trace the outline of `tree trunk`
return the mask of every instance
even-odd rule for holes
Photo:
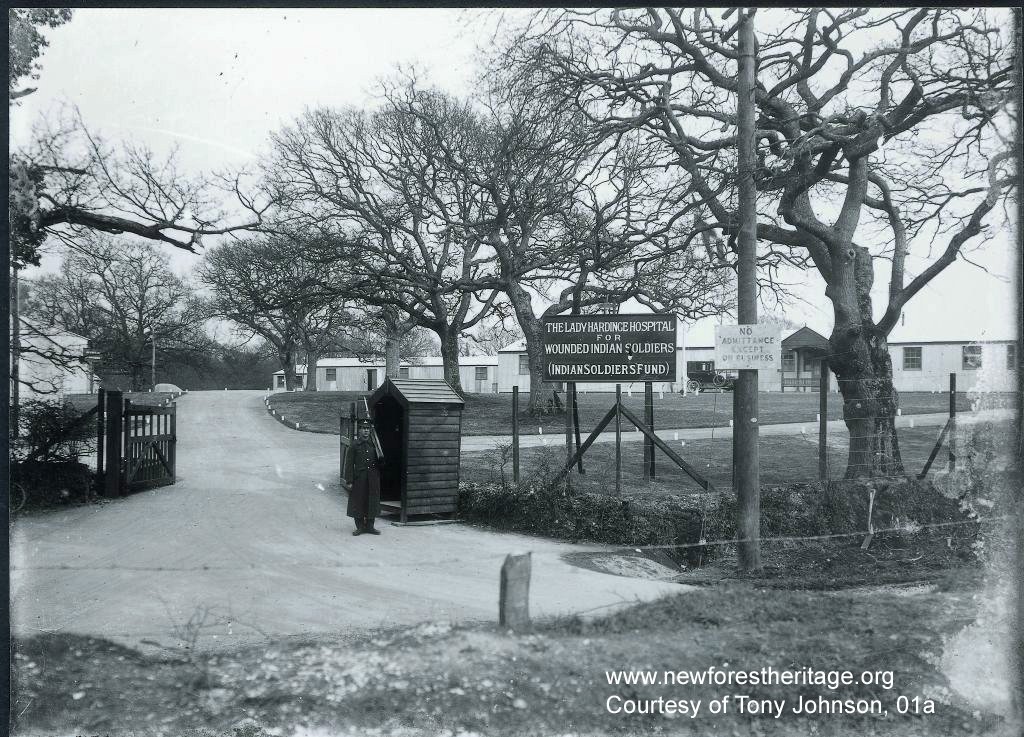
[[[440,341],[444,380],[448,383],[451,388],[461,395],[465,394],[461,384],[458,358],[459,354],[458,335],[452,329],[437,331]]]
[[[130,391],[135,392],[140,392],[143,384],[143,378],[144,367],[140,364],[133,362],[130,367],[129,380]]]
[[[288,350],[279,351],[279,356],[284,374],[285,382],[285,389],[291,391],[295,389],[296,383],[296,374],[294,360],[294,353]]]
[[[385,375],[393,380],[399,378],[401,356],[400,343],[405,331],[397,317],[391,311],[385,310],[383,318],[385,329]]]
[[[845,478],[898,475],[904,472],[895,425],[898,396],[893,385],[891,360],[885,335],[876,329],[872,317],[870,290],[873,282],[871,260],[866,249],[853,247],[850,251],[855,254],[853,258],[835,268],[835,275],[826,292],[833,304],[835,318],[834,329],[830,337],[829,365],[836,376],[843,399],[843,417],[849,432],[849,452]]]
[[[530,294],[513,281],[506,292],[515,312],[519,324],[524,336],[530,376],[530,395],[527,413],[533,416],[545,413],[547,401],[543,372],[543,323],[534,313]]]
[[[318,353],[312,348],[305,345],[306,367],[306,381],[304,391],[313,392],[318,391],[317,380],[317,373],[316,369],[318,361]]]

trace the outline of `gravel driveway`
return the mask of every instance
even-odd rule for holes
[[[261,391],[193,392],[178,400],[178,484],[103,503],[20,518],[11,528],[12,626],[17,637],[58,631],[103,636],[132,645],[180,646],[193,640],[199,648],[221,648],[269,637],[344,637],[347,633],[385,625],[496,619],[499,571],[506,553],[533,551],[530,611],[536,616],[573,612],[593,612],[683,589],[677,584],[607,575],[569,565],[561,560],[562,553],[601,549],[475,529],[463,525],[393,526],[384,522],[381,537],[353,537],[338,480],[338,437],[290,431],[265,413]]]

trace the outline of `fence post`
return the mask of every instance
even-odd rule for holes
[[[949,407],[950,429],[948,441],[948,447],[949,467],[950,471],[956,470],[956,372],[951,372],[949,376]]]
[[[819,481],[826,481],[828,476],[827,451],[828,392],[829,384],[829,368],[827,362],[823,359],[820,363],[819,410]]]
[[[578,408],[578,397],[576,383],[573,381],[572,388],[573,410],[573,421],[575,437],[575,446],[578,450],[581,445],[581,435]],[[580,452],[577,462],[579,474],[584,474],[583,458],[583,454]]]
[[[512,443],[513,479],[514,483],[518,485],[520,479],[519,456],[519,386],[515,385],[512,392]]]
[[[106,391],[103,387],[98,389],[97,402],[97,459],[96,488],[102,488],[104,482],[105,428]]]
[[[111,498],[119,496],[121,484],[121,460],[123,420],[123,396],[121,391],[108,391],[106,395],[106,431],[105,446],[106,456],[104,472],[104,496]]]
[[[615,487],[616,495],[621,495],[621,385],[616,383],[615,426]]]
[[[531,553],[511,554],[507,556],[501,568],[499,598],[499,627],[515,631],[526,631],[530,625],[530,618],[528,605],[531,570]]]
[[[644,437],[644,479],[649,480],[655,478],[654,457],[654,443],[646,434]],[[654,428],[653,382],[645,382],[645,394],[644,421],[653,432]]]

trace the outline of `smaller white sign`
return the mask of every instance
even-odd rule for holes
[[[781,366],[781,339],[779,327],[772,325],[719,325],[715,327],[715,370],[766,370],[777,371]]]

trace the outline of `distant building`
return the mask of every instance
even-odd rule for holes
[[[1016,391],[1016,341],[1007,339],[949,340],[911,340],[897,327],[889,342],[895,388],[899,391],[942,391],[948,389],[949,373],[956,373],[958,391]],[[830,351],[827,338],[808,326],[798,328],[781,330],[782,356],[780,370],[759,372],[760,391],[818,391],[822,361]],[[523,393],[530,389],[529,365],[524,340],[500,349],[497,356],[460,356],[460,378],[464,390],[471,393],[511,392],[516,385]],[[317,368],[317,388],[323,390],[354,391],[372,391],[383,383],[385,375],[384,360],[362,361],[356,358],[329,358],[319,360]],[[714,370],[713,325],[703,324],[696,330],[685,332],[677,348],[677,374],[675,382],[654,382],[654,392],[682,392],[689,374]],[[441,357],[416,357],[401,361],[400,378],[444,378]],[[615,392],[615,383],[577,383],[577,390],[583,392]],[[284,391],[284,373],[278,370],[272,377],[273,391]],[[623,392],[643,392],[644,382],[621,382]],[[299,389],[306,385],[306,367],[300,364],[296,369]],[[833,373],[830,377],[830,392],[839,390]],[[721,372],[731,377],[736,372]]]
[[[320,359],[317,363],[317,386],[318,390],[341,391],[371,391],[383,384],[385,376],[384,359],[365,361],[353,357]],[[460,380],[464,391],[475,393],[493,393],[497,391],[497,376],[498,358],[494,356],[463,356],[459,358],[460,370]],[[435,356],[409,358],[400,362],[399,378],[443,378],[443,365],[441,357]],[[285,387],[284,371],[274,372],[272,379],[272,391],[283,391]],[[297,365],[296,370],[298,388],[305,388],[307,369],[306,365]]]
[[[88,341],[85,337],[60,329],[40,326],[21,317],[19,363],[19,396],[22,401],[29,399],[61,399],[68,394],[94,393],[98,382],[87,359]],[[15,356],[13,350],[9,357],[9,368],[13,374]]]
[[[1016,341],[1006,339],[986,340],[942,340],[912,341],[897,329],[888,344],[893,367],[893,381],[897,391],[942,391],[948,389],[950,373],[956,373],[958,391],[1016,392]],[[782,329],[782,357],[780,370],[759,372],[760,391],[817,391],[820,384],[821,365],[829,350],[827,338],[811,328]],[[687,374],[713,370],[714,354],[714,337],[709,329],[686,334],[683,346],[679,347],[676,383],[654,382],[654,391],[682,391]],[[520,341],[498,352],[498,392],[508,392],[517,384],[523,392],[529,390],[529,371],[524,341]],[[614,392],[615,383],[579,383],[577,390],[593,392]],[[622,391],[643,391],[643,383],[622,382]],[[830,392],[839,390],[833,373],[830,377]],[[736,372],[721,372],[729,377]]]

